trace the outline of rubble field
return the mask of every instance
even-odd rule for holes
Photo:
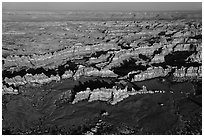
[[[15,134],[26,135],[41,134],[46,135],[61,134],[72,135],[70,134],[95,135],[110,135],[114,134],[126,135],[133,134],[138,135],[161,134],[171,135],[202,134],[202,15],[201,11],[137,12],[121,12],[115,11],[111,12],[75,11],[38,12],[34,11],[3,11],[2,16],[2,128],[3,134]]]

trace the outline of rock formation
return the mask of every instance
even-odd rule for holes
[[[30,18],[33,13],[25,14],[22,10],[15,13],[4,14],[5,18],[2,24],[2,83],[3,105],[3,129],[9,128],[14,133],[22,130],[26,133],[33,129],[33,132],[37,132],[41,128],[46,132],[54,122],[61,131],[71,127],[73,123],[81,126],[85,123],[99,118],[109,116],[122,121],[124,125],[133,123],[135,127],[140,126],[137,130],[137,135],[144,131],[146,134],[151,133],[168,133],[162,131],[166,121],[174,123],[164,128],[173,128],[177,131],[177,126],[171,126],[177,123],[183,126],[186,120],[182,120],[184,112],[194,113],[194,109],[185,110],[187,104],[200,110],[200,101],[196,101],[201,98],[202,72],[202,25],[201,14],[197,12],[180,12],[176,13],[172,12],[163,13],[157,12],[109,12],[105,14],[100,12],[94,13],[71,12],[58,15],[58,13],[53,14],[47,13],[46,15],[37,13],[35,15],[40,21],[33,21],[34,19]],[[19,18],[19,15],[25,16],[24,21],[20,21],[16,18],[10,18],[14,15]],[[88,130],[84,132],[93,131],[90,133],[97,133],[99,129],[92,126],[92,130]],[[157,129],[152,130],[158,126],[151,123],[156,123],[163,125]],[[51,14],[53,18],[45,22],[44,18],[49,18]],[[131,121],[125,117],[129,112]],[[39,123],[47,125],[39,128]],[[82,15],[79,20],[73,17]],[[86,113],[87,108],[93,108]],[[107,112],[111,109],[114,114]],[[98,105],[102,105],[98,108],[93,107]],[[80,130],[85,130],[85,127],[81,127]],[[103,108],[108,108],[105,110],[98,110]],[[125,133],[128,129],[120,132]],[[188,117],[196,118],[193,115]],[[156,118],[155,122],[151,117]],[[59,126],[59,122],[64,123]],[[115,128],[120,131],[120,127]],[[82,117],[78,118],[82,113]],[[116,120],[116,123],[121,123]]]

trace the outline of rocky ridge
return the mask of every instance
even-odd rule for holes
[[[2,95],[3,93],[2,110],[3,120],[2,125],[4,134],[39,134],[155,134],[193,134],[202,133],[202,125],[200,121],[202,113],[202,22],[197,12],[190,13],[188,12],[163,12],[159,14],[147,12],[143,16],[143,12],[133,13],[108,13],[106,17],[113,17],[102,21],[95,18],[99,14],[101,18],[106,14],[96,13],[90,15],[83,13],[83,18],[79,21],[61,19],[68,14],[53,14],[48,13],[40,15],[36,14],[35,15],[37,21],[33,22],[30,18],[33,13],[23,14],[19,11],[14,14],[10,13],[7,19],[20,16],[24,16],[30,22],[22,21],[13,21],[3,22],[2,27],[3,31],[2,36]],[[50,21],[50,15],[53,16],[54,21]],[[77,15],[81,15],[82,13],[78,11]],[[72,16],[74,12],[68,15]],[[42,21],[47,18],[46,22]]]
[[[62,79],[73,78],[76,80],[83,76],[114,77],[129,78],[132,82],[137,81],[142,81],[148,79],[167,76],[172,73],[175,78],[201,78],[201,67],[202,62],[201,57],[201,31],[198,27],[199,25],[192,21],[190,26],[189,24],[182,20],[175,23],[161,23],[159,27],[157,23],[153,22],[147,30],[145,23],[139,22],[135,25],[134,22],[122,22],[114,23],[110,21],[110,24],[106,23],[104,27],[111,29],[106,31],[106,39],[112,39],[110,42],[90,45],[85,45],[79,42],[74,45],[51,53],[47,53],[43,55],[36,55],[35,53],[31,56],[21,55],[23,56],[15,55],[10,55],[3,59],[3,81],[6,85],[3,86],[3,94],[10,93],[15,90],[15,94],[18,86],[28,84],[32,84],[36,85],[48,83],[52,81],[59,81]],[[130,67],[131,69],[121,76],[120,68],[127,65],[129,61],[135,63]],[[141,28],[140,32],[134,32],[132,28],[139,28],[139,25]],[[74,62],[75,67],[73,69],[73,65],[69,63],[70,61]],[[37,69],[40,73],[35,74]],[[92,30],[96,30],[94,25]],[[179,25],[179,29],[175,28]],[[10,78],[6,76],[11,75]]]

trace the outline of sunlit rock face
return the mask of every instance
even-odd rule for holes
[[[167,76],[167,74],[172,70],[170,69],[164,69],[161,67],[155,67],[153,68],[149,68],[145,71],[139,74],[134,75],[134,79],[133,77],[132,82],[137,81],[141,81],[154,78],[159,77],[163,77]]]
[[[32,12],[18,11],[12,11],[11,13],[3,12],[2,35],[2,124],[3,134],[122,134],[201,134],[202,116],[202,25],[201,12],[116,12],[94,12],[90,11],[84,12],[79,11],[64,13],[46,12],[45,14]]]
[[[91,93],[90,92],[90,88],[88,88],[84,91],[78,92],[75,96],[75,98],[72,103],[74,104],[80,101],[87,100],[89,99]]]

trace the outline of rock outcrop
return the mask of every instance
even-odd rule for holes
[[[171,69],[164,69],[161,67],[150,67],[152,68],[148,68],[146,71],[142,72],[139,74],[134,75],[134,78],[131,80],[132,82],[137,81],[141,81],[145,80],[159,77],[163,77],[167,76],[170,71],[171,73]]]
[[[81,91],[76,94],[74,99],[72,103],[73,104],[77,103],[81,101],[87,100],[88,102],[99,101],[104,101],[112,105],[116,105],[117,103],[122,101],[132,95],[143,94],[148,94],[161,93],[165,93],[165,91],[160,91],[154,90],[156,91],[147,90],[145,86],[143,86],[143,89],[137,91],[133,88],[130,90],[127,89],[127,85],[124,89],[119,88],[115,86],[111,89],[103,88],[98,89],[100,88],[94,89],[92,92],[88,87],[85,91]]]
[[[89,134],[105,133],[111,130],[110,134],[115,134],[115,130],[120,134],[175,134],[175,132],[180,134],[186,131],[192,130],[193,134],[202,133],[202,121],[202,110],[202,26],[201,13],[197,11],[193,12],[184,11],[180,12],[119,12],[115,11],[111,12],[92,12],[70,11],[38,13],[20,11],[5,13],[3,10],[2,37],[2,113],[3,117],[2,122],[2,129],[4,134],[79,134],[83,133]],[[101,118],[108,123],[103,125]],[[100,125],[95,126],[96,122]]]
[[[125,79],[129,80],[133,82],[142,81],[154,78],[172,76],[176,79],[184,80],[199,79],[202,77],[201,71],[202,61],[202,32],[200,20],[175,20],[175,22],[170,22],[166,20],[150,21],[142,21],[113,21],[99,22],[95,21],[91,22],[75,22],[69,21],[67,22],[71,27],[66,26],[66,23],[59,23],[59,22],[47,24],[43,23],[39,24],[39,32],[37,31],[33,34],[32,28],[27,28],[27,38],[22,29],[17,37],[18,29],[14,33],[9,31],[10,37],[5,32],[3,36],[3,46],[4,54],[2,59],[3,65],[3,93],[8,94],[12,92],[18,93],[18,87],[28,85],[36,86],[45,85],[53,81],[59,82],[68,79],[73,79],[77,81],[82,77],[114,78]],[[33,23],[20,24],[23,28],[36,25]],[[101,92],[96,90],[94,95],[90,94],[91,100]],[[5,51],[12,51],[16,54],[9,54]],[[114,91],[113,95],[116,99],[118,95]],[[123,96],[123,90],[116,92],[121,92],[119,96]],[[110,97],[109,92],[105,95],[104,91],[104,96]],[[99,100],[107,100],[99,96]],[[22,48],[15,46],[20,44]],[[126,98],[125,92],[123,97]],[[5,23],[4,27],[8,27]],[[76,97],[79,96],[77,92]],[[25,45],[30,45],[29,47]]]

